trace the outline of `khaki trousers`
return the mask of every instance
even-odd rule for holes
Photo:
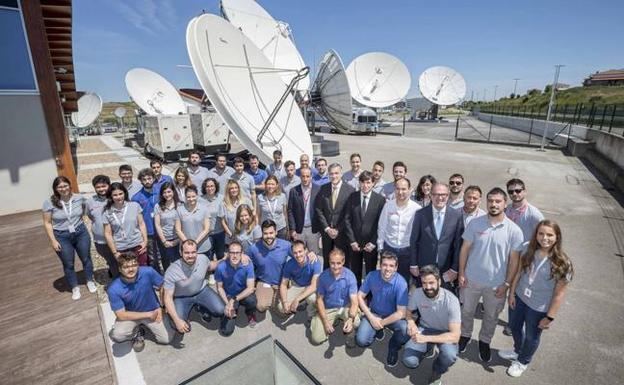
[[[326,341],[328,338],[324,328],[323,322],[317,313],[312,319],[311,324],[311,339],[313,344],[320,344]],[[343,307],[341,308],[325,309],[327,320],[336,327],[340,320],[344,322],[349,318],[349,307]],[[356,330],[360,323],[360,315],[358,310],[354,322],[353,333]]]

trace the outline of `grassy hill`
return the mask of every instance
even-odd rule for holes
[[[117,118],[114,114],[114,110],[119,107],[123,107],[127,110],[126,115],[124,118],[124,122],[126,126],[135,126],[134,112],[133,111],[139,107],[133,102],[107,102],[103,103],[103,107],[101,115],[101,123],[104,124],[106,123],[117,124]]]

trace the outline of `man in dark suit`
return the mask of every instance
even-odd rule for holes
[[[415,216],[410,241],[411,257],[410,272],[416,278],[416,285],[420,286],[418,266],[436,265],[442,274],[443,287],[452,291],[452,283],[456,280],[459,267],[459,256],[462,240],[461,236],[464,230],[462,213],[447,206],[450,191],[448,185],[437,183],[432,188],[432,204],[418,211]]]
[[[329,176],[330,182],[321,186],[320,190],[316,197],[314,206],[315,212],[314,220],[322,235],[322,244],[325,266],[329,266],[329,254],[333,248],[337,248],[346,253],[348,241],[344,229],[344,209],[349,196],[356,190],[348,184],[342,182],[342,170],[339,164],[335,163],[329,166]]]
[[[313,220],[314,216],[314,203],[320,187],[312,183],[311,169],[307,167],[300,168],[300,175],[301,183],[290,190],[288,200],[288,222],[291,239],[304,241],[308,249],[318,255],[320,251],[319,243],[320,235],[317,223]]]
[[[379,194],[372,191],[373,187],[372,173],[368,171],[362,171],[358,177],[360,190],[351,194],[346,204],[345,211],[345,231],[349,244],[349,268],[355,274],[359,287],[362,279],[362,262],[365,262],[366,274],[376,269],[377,261],[377,234],[379,218],[386,201],[384,197]]]

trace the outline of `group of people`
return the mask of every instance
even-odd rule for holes
[[[256,313],[270,311],[285,319],[305,310],[312,343],[323,344],[340,327],[347,347],[366,347],[390,334],[386,365],[396,366],[403,348],[403,365],[415,369],[425,357],[436,356],[430,383],[440,383],[442,375],[467,348],[472,337],[474,316],[480,301],[483,305],[483,319],[478,338],[479,357],[484,363],[491,360],[490,344],[501,312],[508,303],[508,333],[513,337],[514,349],[498,353],[512,362],[506,373],[517,378],[526,369],[538,347],[541,333],[553,323],[573,275],[572,263],[562,248],[561,228],[528,202],[525,183],[517,177],[506,182],[506,189],[495,187],[485,194],[486,210],[479,208],[484,191],[477,185],[466,186],[462,174],[452,174],[446,183],[425,174],[413,189],[405,163],[398,161],[392,165],[393,182],[383,182],[384,162],[375,161],[370,172],[363,169],[360,154],[350,155],[350,170],[343,173],[342,166],[319,157],[312,168],[307,154],[300,156],[298,169],[293,161],[282,162],[281,151],[273,152],[274,162],[263,170],[256,155],[250,157],[247,168],[242,158],[235,158],[230,168],[225,155],[216,156],[216,166],[209,170],[201,165],[201,153],[191,152],[187,167],[179,167],[171,177],[162,173],[162,164],[156,159],[134,179],[132,166],[119,167],[120,182],[111,182],[107,175],[93,177],[94,197],[73,194],[69,180],[58,176],[53,183],[53,195],[43,205],[44,227],[61,262],[74,300],[81,297],[74,267],[75,253],[81,259],[90,292],[96,291],[90,254],[91,236],[97,252],[107,261],[112,282],[107,290],[116,321],[109,335],[116,342],[132,340],[135,351],[143,350],[145,329],[149,329],[158,343],[170,343],[175,335],[190,333],[190,313],[196,310],[204,321],[220,318],[219,334],[229,337],[235,330],[240,305],[251,328],[256,327]]]

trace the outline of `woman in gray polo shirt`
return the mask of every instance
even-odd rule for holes
[[[215,178],[209,177],[204,180],[201,188],[202,196],[200,199],[200,204],[206,205],[210,216],[210,227],[211,231],[209,236],[212,245],[212,249],[217,259],[221,259],[224,255],[225,251],[225,235],[221,221],[218,217],[223,201],[223,195],[218,193],[220,192],[219,183]]]
[[[241,204],[237,210],[234,235],[231,239],[238,241],[241,245],[244,253],[246,252],[249,246],[250,246],[262,237],[262,233],[260,227],[257,223],[253,210],[248,204]]]
[[[182,205],[178,205],[178,217],[175,223],[175,229],[180,241],[184,241],[188,239],[194,240],[197,244],[197,253],[208,254],[213,246],[208,236],[210,231],[210,218],[208,210],[206,206],[199,203],[199,198],[197,189],[194,184],[186,188],[186,202]]]
[[[76,252],[82,263],[86,277],[88,290],[93,294],[97,289],[93,279],[93,268],[90,251],[91,238],[82,218],[86,215],[85,205],[87,200],[84,196],[72,193],[70,180],[63,176],[59,176],[54,179],[52,186],[53,195],[43,203],[43,219],[44,227],[53,248],[62,263],[65,277],[72,291],[72,299],[76,300],[81,297],[74,265],[74,256]]]
[[[178,217],[177,209],[180,203],[176,188],[171,182],[166,182],[160,187],[159,198],[159,202],[154,208],[154,218],[155,230],[158,236],[158,247],[161,255],[162,267],[165,272],[170,264],[180,258],[178,247],[179,243],[179,239],[175,231],[175,223]]]
[[[280,184],[276,176],[272,175],[265,180],[265,192],[258,196],[258,222],[261,223],[265,220],[269,219],[273,220],[276,224],[277,233],[278,237],[286,240],[288,235],[287,218],[287,200],[286,195],[281,192]]]
[[[500,357],[513,361],[506,373],[513,377],[519,377],[526,369],[539,345],[542,331],[549,328],[564,300],[568,285],[572,279],[574,270],[571,261],[561,246],[562,241],[560,227],[556,222],[549,220],[542,220],[537,226],[526,252],[522,257],[519,269],[511,285],[510,295],[508,301],[511,309],[510,324],[514,341],[514,350],[499,351]]]
[[[222,224],[226,236],[225,243],[229,244],[233,235],[234,235],[237,209],[242,204],[246,204],[253,208],[250,200],[241,193],[240,186],[238,182],[234,180],[228,180],[226,188],[226,193],[218,216]]]

